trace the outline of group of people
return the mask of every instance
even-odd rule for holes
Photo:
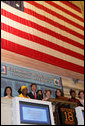
[[[22,85],[18,91],[19,95],[18,97],[29,98],[30,99],[34,99],[46,101],[50,98],[51,98],[51,90],[45,90],[43,94],[42,90],[38,90],[36,93],[37,87],[38,86],[34,83],[32,84],[31,85],[31,92],[28,92],[28,87],[23,85],[23,87]],[[79,99],[76,98],[76,94],[75,90],[71,89],[70,92],[70,94],[71,98],[67,100],[69,101],[74,102],[76,102],[78,106],[84,106],[84,91],[83,90],[79,91],[78,95]],[[9,86],[5,88],[4,95],[5,98],[12,98],[12,88]],[[55,97],[56,99],[60,97],[64,97],[64,96],[63,92],[59,89],[56,89],[55,93]]]

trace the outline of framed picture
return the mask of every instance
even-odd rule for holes
[[[6,66],[1,66],[1,74],[5,74],[6,75],[7,74],[7,70]]]
[[[57,86],[61,87],[61,84],[60,79],[54,79],[54,85]]]

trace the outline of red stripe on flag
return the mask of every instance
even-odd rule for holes
[[[24,10],[26,13],[31,15],[35,17],[48,23],[58,28],[71,34],[76,36],[77,37],[78,37],[84,40],[84,35],[82,35],[79,33],[78,33],[71,29],[67,28],[67,27],[60,24],[50,19],[45,17],[45,16],[39,14],[29,9],[25,8],[24,9]],[[83,29],[84,31],[84,28]]]
[[[28,3],[38,8],[43,10],[48,13],[62,20],[63,20],[68,23],[82,30],[84,30],[84,27],[78,24],[71,20],[70,20],[67,18],[51,10],[44,6],[33,1],[25,1]],[[25,10],[24,9],[24,11],[25,11]]]
[[[7,17],[13,20],[25,25],[36,29],[40,31],[50,35],[61,40],[65,41],[62,37],[63,36],[59,34],[54,32],[55,31],[52,31],[49,29],[41,26],[33,22],[22,18],[13,14],[2,9],[1,8],[1,13],[2,15]],[[71,44],[82,49],[84,49],[84,46],[81,44],[75,41],[70,40],[72,39],[69,40],[70,39],[66,37],[66,41],[68,40],[69,42]],[[77,34],[77,37],[80,37],[78,35],[80,34]],[[85,36],[80,36],[83,37]],[[65,28],[64,27],[64,29],[65,29]],[[65,36],[64,35],[64,37],[65,37]],[[61,38],[62,38],[63,39],[61,39]]]
[[[57,2],[55,3],[51,1],[44,1],[47,3],[56,8],[57,8],[62,11],[66,13],[79,20],[83,22],[84,22],[83,16],[82,18],[68,10],[58,5]]]
[[[59,34],[58,35],[57,37],[56,35],[57,38],[68,43],[69,43],[82,49],[84,49],[84,46],[82,44],[78,43],[76,45],[76,41],[73,40]],[[34,12],[27,9],[28,10],[24,10],[31,15],[32,15],[39,18],[41,21],[43,19],[45,22],[46,18],[43,16],[39,16],[41,15],[37,14]],[[51,21],[53,20],[49,20],[48,23],[49,21],[51,25],[53,23],[54,24],[54,22]],[[60,29],[62,29],[61,26]],[[33,13],[32,14],[32,12],[33,12]],[[55,24],[56,26],[56,23]],[[69,29],[69,31],[70,31],[70,30]],[[47,22],[47,21],[46,21],[46,22]]]
[[[81,13],[81,9],[72,3],[68,1],[59,1],[61,2],[75,10]]]
[[[25,39],[35,42],[50,48],[61,52],[69,55],[75,57],[79,59],[84,60],[84,56],[75,52],[74,52],[70,50],[57,45],[46,40],[38,37],[34,35],[32,35],[30,34],[17,29],[9,26],[3,23],[1,23],[1,29],[5,31],[18,36]]]
[[[1,48],[4,49],[17,53],[25,56],[30,57],[34,59],[42,61],[56,66],[62,67],[62,68],[71,70],[82,74],[84,73],[84,68],[78,65],[65,61],[58,58],[56,58],[47,54],[37,51],[34,50],[20,45],[18,44],[16,44],[12,42],[8,41],[4,39],[1,39],[2,43],[1,41]]]

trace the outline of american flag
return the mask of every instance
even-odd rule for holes
[[[71,3],[67,1],[20,1],[23,2],[23,11],[16,9],[20,6],[18,3],[16,4],[17,8],[10,5],[4,2],[1,2],[1,48],[21,55],[47,63],[65,69],[76,72],[77,73],[84,74],[84,21],[81,10],[77,7]]]

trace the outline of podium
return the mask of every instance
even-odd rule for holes
[[[1,97],[1,125],[12,125],[12,99],[7,99],[3,97]]]
[[[61,97],[57,99],[54,99],[50,98],[49,101],[51,101],[53,106],[55,107],[53,107],[54,109],[53,111],[55,123],[57,125],[77,125],[78,124],[77,121],[75,109],[77,106],[77,104],[73,102],[69,102],[68,100],[69,99],[65,97]]]
[[[79,107],[81,106],[75,108],[76,112],[76,116],[78,121],[78,125],[84,125],[84,107]]]
[[[52,106],[51,102],[47,101],[36,100],[32,99],[17,97],[15,97],[11,99],[1,98],[1,124],[4,125],[30,125],[30,124],[33,125],[54,125],[54,119],[53,115]]]
[[[43,101],[31,99],[23,98],[16,97],[12,99],[7,99],[3,97],[1,99],[1,125],[20,125],[39,124],[52,125],[56,124],[54,125],[83,125],[84,123],[84,107],[77,107],[77,104],[72,102],[68,102],[68,100],[67,98],[53,99],[52,98],[47,101]],[[33,115],[35,114],[36,116]],[[31,116],[31,121],[30,119]],[[30,112],[30,116],[29,114]],[[45,109],[42,109],[43,108]],[[43,115],[45,116],[42,116]]]

